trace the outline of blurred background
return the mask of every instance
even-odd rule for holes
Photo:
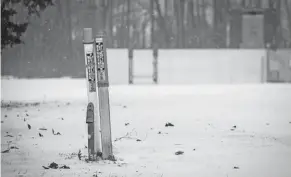
[[[81,78],[85,77],[83,45],[83,28],[92,28],[96,31],[102,29],[106,30],[109,52],[114,52],[110,49],[126,50],[123,57],[127,57],[127,49],[131,47],[137,50],[150,50],[155,44],[160,49],[199,50],[203,49],[220,50],[230,49],[234,50],[248,48],[242,45],[242,11],[255,8],[264,14],[263,32],[263,45],[251,49],[264,49],[268,44],[273,48],[285,50],[291,48],[291,0],[45,0],[41,1],[33,0],[2,0],[1,5],[1,46],[2,50],[1,57],[1,75],[25,78],[33,78],[74,77]],[[118,60],[118,55],[113,59]]]

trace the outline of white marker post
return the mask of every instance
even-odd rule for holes
[[[95,48],[97,64],[97,79],[99,102],[99,109],[101,126],[101,130],[102,152],[102,158],[104,159],[113,160],[114,158],[112,151],[111,127],[110,116],[109,90],[108,89],[109,85],[108,72],[107,57],[105,41],[104,39],[105,37],[104,33],[101,33],[96,36],[95,41]]]
[[[84,38],[83,40],[85,57],[86,75],[87,90],[88,100],[87,113],[86,118],[86,122],[88,125],[88,152],[89,160],[92,161],[96,161],[98,156],[102,151],[101,150],[101,145],[100,124],[100,120],[98,112],[98,104],[97,85],[96,80],[97,76],[96,67],[96,58],[94,48],[94,41],[91,28],[84,28]]]

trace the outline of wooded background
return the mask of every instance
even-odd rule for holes
[[[265,18],[265,43],[274,43],[279,48],[290,48],[291,44],[291,0],[105,0],[102,7],[103,15],[98,17],[96,12],[101,8],[96,6],[96,0],[54,0],[54,6],[48,7],[45,11],[41,13],[40,17],[34,16],[29,17],[29,25],[27,30],[22,37],[24,44],[17,45],[12,48],[8,48],[2,51],[2,74],[8,75],[23,67],[31,68],[31,74],[24,73],[28,77],[34,73],[43,73],[38,77],[51,77],[72,76],[72,69],[77,73],[84,73],[83,62],[83,46],[82,42],[83,34],[83,28],[90,27],[94,29],[104,25],[107,34],[108,48],[125,48],[132,47],[136,49],[147,49],[152,47],[152,44],[157,44],[159,48],[189,48],[193,49],[198,48],[239,48],[241,39],[241,22],[240,9],[245,9],[254,7],[258,8],[271,10]],[[19,6],[18,13],[13,20],[18,21],[25,20],[24,9]],[[231,28],[230,44],[227,44],[227,37],[226,28],[229,23]],[[16,75],[23,76],[21,72]]]

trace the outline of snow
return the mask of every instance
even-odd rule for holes
[[[85,80],[69,79],[49,79],[21,80],[12,79],[2,80],[1,93],[2,97],[1,120],[1,152],[9,147],[7,141],[11,141],[10,146],[15,146],[20,149],[13,149],[8,153],[1,153],[2,176],[85,176],[92,176],[97,172],[98,176],[111,177],[116,176],[165,177],[188,176],[211,177],[215,176],[222,177],[274,177],[291,177],[291,111],[290,107],[291,93],[291,84],[271,84],[211,85],[174,85],[170,86],[162,85],[115,85],[110,87],[111,120],[112,124],[112,139],[120,138],[129,133],[131,138],[126,138],[113,142],[114,154],[118,159],[116,163],[105,161],[88,163],[69,153],[78,153],[79,148],[84,156],[88,152],[85,147],[87,140],[85,118],[85,110],[87,102],[87,97]],[[41,167],[53,162],[68,165],[71,169],[54,170],[50,169],[46,170]],[[11,108],[2,106],[10,101],[14,102],[31,103],[39,102],[39,105],[25,105]],[[173,123],[175,127],[164,127],[167,122]],[[184,151],[183,155],[176,156],[175,151]],[[52,134],[52,129],[62,134],[58,136]],[[42,127],[46,127],[47,131],[37,129]],[[5,137],[6,132],[14,137]],[[27,129],[27,124],[31,125],[31,130]],[[44,137],[38,136],[39,131]],[[142,140],[138,143],[135,138]],[[69,155],[72,159],[66,159]],[[234,124],[236,128],[232,131]],[[130,124],[125,126],[125,122]]]

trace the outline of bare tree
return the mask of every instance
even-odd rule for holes
[[[160,4],[158,1],[159,0],[153,0],[155,1],[156,11],[157,9],[157,14],[158,16],[156,17],[158,26],[159,26],[159,29],[163,31],[163,42],[165,45],[166,48],[169,41],[169,32],[168,32],[166,20],[165,20],[167,16],[167,5],[165,2],[165,15],[163,16]],[[164,1],[167,2],[167,1],[168,0]]]
[[[262,1],[260,0],[255,0],[255,7],[257,8],[261,8],[262,6]]]
[[[153,49],[155,41],[154,38],[155,40],[155,27],[154,23],[155,25],[154,12],[154,0],[150,0],[150,11],[151,27],[151,46]]]
[[[288,0],[284,0],[284,5],[286,9],[288,22],[288,26],[289,30],[288,28],[289,32],[289,36],[291,36],[291,5],[290,0],[288,4]],[[290,46],[290,38],[289,40],[289,48]]]

